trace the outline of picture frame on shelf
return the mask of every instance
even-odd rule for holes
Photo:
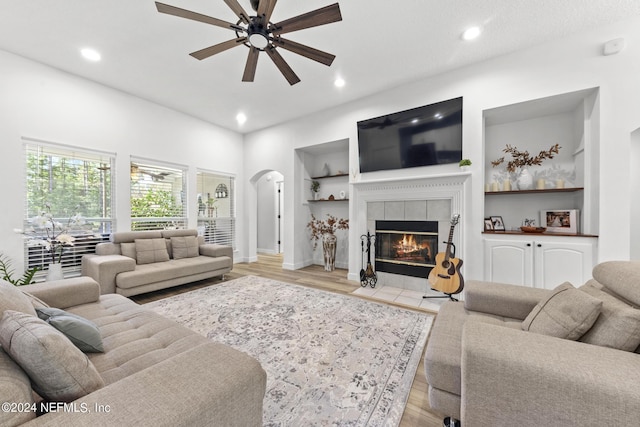
[[[541,222],[542,226],[547,228],[547,232],[551,232],[573,234],[577,234],[579,229],[579,210],[575,209],[556,209],[554,210],[543,210],[540,212]]]
[[[490,223],[491,221],[493,231],[505,231],[505,227],[504,222],[501,216],[491,216],[490,219]]]
[[[484,221],[484,230],[487,231],[493,231],[493,224],[490,218],[485,218]]]

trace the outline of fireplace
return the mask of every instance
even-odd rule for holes
[[[434,266],[438,245],[438,221],[384,221],[376,221],[375,262],[375,269],[379,272],[385,272],[416,277],[426,278]]]

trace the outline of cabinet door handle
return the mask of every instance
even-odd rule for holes
[[[526,245],[527,247],[531,247],[532,246],[531,243],[527,243]]]
[[[542,245],[538,243],[537,246],[538,247],[542,247]]]

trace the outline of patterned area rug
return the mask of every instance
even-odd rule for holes
[[[433,319],[431,315],[393,307],[352,297],[253,276],[241,278],[153,302],[146,306],[216,341],[225,343],[258,359],[268,374],[263,418],[264,426],[397,426],[401,418]]]

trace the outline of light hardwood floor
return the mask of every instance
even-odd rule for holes
[[[318,289],[345,294],[349,294],[359,288],[358,284],[347,280],[347,271],[338,269],[332,272],[327,272],[320,266],[310,266],[296,271],[282,270],[282,257],[278,255],[258,255],[258,262],[252,263],[235,263],[233,270],[225,276],[225,281],[234,279],[248,275],[260,276],[284,282],[313,287]],[[428,385],[425,380],[423,363],[422,358],[416,373],[400,427],[441,427],[443,415],[431,410],[428,401]],[[155,292],[131,297],[135,301],[142,304],[214,284],[221,283],[221,279],[217,278]]]

